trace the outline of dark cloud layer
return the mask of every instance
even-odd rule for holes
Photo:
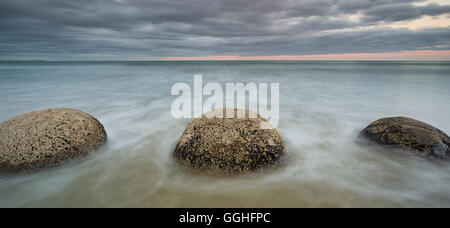
[[[295,55],[366,52],[366,53],[429,49],[450,49],[450,27],[415,30],[388,27],[389,23],[412,20],[427,16],[449,15],[450,5],[424,4],[418,6],[413,4],[424,0],[217,0],[22,0],[1,0],[0,5],[0,59],[31,59],[35,58],[54,59],[134,59],[149,57],[235,55],[243,56],[274,55]]]

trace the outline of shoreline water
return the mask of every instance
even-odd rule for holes
[[[0,177],[0,207],[78,207],[255,207],[411,207],[415,206],[436,207],[450,205],[450,194],[446,192],[450,185],[449,166],[439,162],[425,163],[421,160],[392,154],[377,148],[370,148],[357,144],[354,140],[361,130],[374,120],[388,116],[407,116],[422,120],[449,133],[450,125],[447,120],[450,110],[447,106],[450,69],[450,63],[403,64],[389,63],[335,63],[331,62],[309,63],[237,63],[218,62],[158,63],[63,64],[45,63],[30,65],[0,63],[0,122],[4,121],[18,114],[44,107],[72,107],[89,112],[104,124],[110,138],[110,143],[88,159],[73,162],[57,168],[20,177]],[[287,164],[272,173],[245,177],[218,179],[189,175],[176,168],[172,156],[175,145],[190,120],[174,120],[170,114],[170,104],[174,97],[170,96],[170,87],[176,82],[191,82],[193,73],[203,73],[206,81],[228,82],[233,81],[279,82],[281,95],[279,132],[286,141],[289,154]]]

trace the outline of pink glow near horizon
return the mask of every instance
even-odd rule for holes
[[[450,50],[418,50],[416,51],[409,51],[386,53],[358,53],[336,54],[307,55],[290,55],[268,56],[251,56],[247,57],[243,56],[217,56],[195,57],[172,57],[164,58],[161,60],[174,61],[203,61],[234,60],[450,60]]]

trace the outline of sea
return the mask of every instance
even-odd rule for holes
[[[17,62],[0,62],[0,123],[28,111],[61,107],[78,109],[91,114],[103,124],[108,134],[108,143],[92,155],[66,163],[58,167],[25,174],[0,176],[0,207],[249,207],[450,207],[450,163],[420,159],[382,147],[364,144],[358,138],[360,131],[375,120],[386,117],[404,116],[427,122],[450,135],[450,62],[361,61],[127,61],[67,62],[27,61]],[[178,97],[171,94],[172,87],[179,82],[194,86],[194,75],[202,74],[204,83],[214,82],[223,85],[227,83],[279,83],[279,123],[276,128],[286,143],[288,154],[280,168],[248,175],[221,177],[195,174],[177,166],[172,155],[180,137],[192,118],[174,118],[171,111],[172,104]]]

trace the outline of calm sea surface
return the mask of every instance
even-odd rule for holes
[[[415,207],[450,207],[450,164],[424,161],[359,144],[356,139],[360,131],[371,122],[382,117],[406,116],[425,121],[450,134],[450,62],[280,62],[0,62],[0,122],[25,112],[53,107],[68,107],[83,110],[93,115],[104,124],[109,136],[108,144],[92,156],[69,163],[57,168],[21,176],[0,176],[0,207]],[[287,143],[289,155],[283,167],[268,173],[226,178],[195,176],[177,167],[171,153],[190,119],[175,120],[171,114],[171,103],[177,98],[170,95],[172,85],[181,81],[193,85],[193,74],[203,74],[204,83],[217,82],[223,85],[228,82],[280,83],[280,122],[278,130]]]

